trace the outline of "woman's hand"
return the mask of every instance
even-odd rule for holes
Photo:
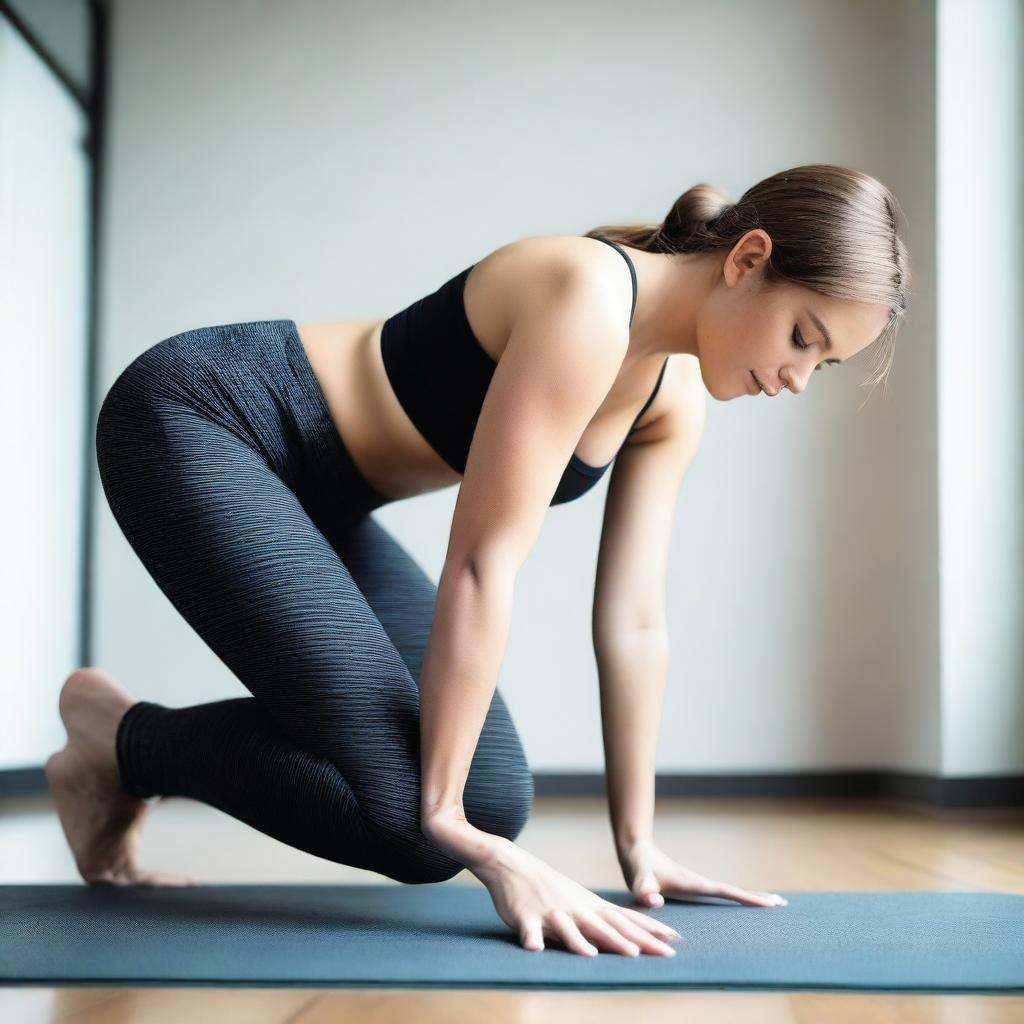
[[[673,956],[676,951],[665,941],[682,938],[675,930],[640,913],[605,900],[510,841],[502,839],[494,848],[494,856],[488,863],[476,866],[473,872],[487,887],[499,916],[517,933],[525,949],[543,950],[545,937],[560,940],[569,950],[588,956],[596,955],[600,949],[632,956],[645,952]]]
[[[675,930],[639,912],[607,901],[503,837],[496,837],[488,859],[469,865],[469,870],[486,885],[500,918],[518,934],[521,945],[528,950],[544,950],[546,938],[561,941],[568,950],[592,957],[601,950],[635,956],[643,952],[673,957],[675,950],[667,943],[682,938]]]
[[[696,896],[710,896],[731,899],[743,904],[758,906],[786,906],[789,902],[777,894],[745,889],[728,883],[712,880],[674,861],[648,840],[617,849],[618,858],[627,885],[638,903],[652,907],[662,906],[665,898],[685,899]]]

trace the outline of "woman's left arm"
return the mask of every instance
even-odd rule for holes
[[[646,423],[630,435],[613,464],[605,504],[594,593],[592,634],[599,679],[602,726],[611,823],[619,857],[636,844],[653,840],[655,756],[668,665],[669,643],[665,604],[668,555],[680,483],[696,452],[704,427],[706,394],[695,365],[681,365],[672,358]]]
[[[632,435],[615,460],[606,499],[594,596],[592,632],[599,677],[601,715],[610,815],[617,856],[629,889],[639,904],[656,907],[668,898],[721,897],[752,905],[786,905],[779,896],[710,879],[680,864],[656,846],[653,834],[655,791],[655,755],[668,666],[669,642],[665,602],[669,547],[680,484],[701,440],[705,419],[706,395],[694,363],[666,373],[661,390],[649,413],[658,415]]]

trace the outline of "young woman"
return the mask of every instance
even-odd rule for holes
[[[706,184],[683,193],[661,225],[527,238],[500,247],[412,305],[383,321],[302,324],[280,319],[204,327],[171,336],[143,352],[118,376],[99,409],[95,443],[103,488],[117,522],[161,590],[254,696],[176,709],[137,699],[97,668],[78,669],[63,685],[59,704],[69,740],[45,765],[58,812],[82,878],[93,884],[188,884],[192,879],[144,870],[136,861],[137,834],[151,796],[176,795],[199,799],[296,848],[409,883],[441,882],[466,867],[485,884],[501,917],[529,950],[551,939],[578,953],[672,954],[673,931],[639,911],[609,903],[516,845],[534,798],[530,769],[496,681],[507,640],[515,578],[541,528],[546,509],[584,494],[610,468],[593,611],[612,824],[624,878],[639,905],[660,906],[664,898],[713,895],[756,906],[783,905],[781,897],[709,879],[681,865],[653,842],[654,754],[667,654],[663,592],[675,494],[701,437],[706,392],[718,400],[804,390],[812,373],[883,340],[880,379],[888,373],[896,329],[905,315],[909,271],[893,194],[873,177],[846,168],[811,164],[768,177],[731,204]],[[460,482],[444,566],[438,587],[370,513],[386,503]]]

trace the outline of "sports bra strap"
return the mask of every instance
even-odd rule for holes
[[[632,284],[633,294],[630,318],[631,325],[637,298],[637,279],[634,265],[631,259],[624,249],[612,240],[600,235],[587,236],[592,237],[613,247],[623,256],[629,268]],[[629,432],[635,429],[636,424],[653,402],[660,388],[668,361],[667,356],[659,373],[655,387],[634,420]]]
[[[637,279],[634,264],[629,256],[622,247],[613,241],[603,236],[598,235],[594,236],[584,236],[594,238],[611,246],[621,254],[627,263],[631,277],[632,287],[632,301],[629,322],[631,325],[637,299]]]
[[[634,429],[636,424],[643,415],[648,409],[659,391],[668,361],[668,356],[663,363],[655,386],[647,400],[633,421],[630,432]]]

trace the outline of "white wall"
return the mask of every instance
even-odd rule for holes
[[[4,465],[0,499],[0,644],[4,665],[0,677],[0,769],[36,766],[66,741],[56,706],[61,681],[78,665],[85,434],[88,429],[85,406],[89,164],[80,144],[86,133],[86,118],[54,75],[4,18],[0,18],[0,346],[0,453]]]
[[[205,324],[278,317],[302,320],[388,316],[499,244],[529,234],[583,232],[601,222],[658,220],[680,192],[701,179],[720,183],[735,195],[783,167],[809,162],[848,164],[874,174],[895,190],[908,217],[917,292],[885,400],[879,392],[858,415],[871,354],[817,376],[804,396],[710,402],[705,440],[680,494],[669,589],[672,658],[659,760],[661,771],[750,772],[859,768],[941,771],[935,278],[935,11],[929,3],[762,2],[526,2],[516,5],[303,2],[277,3],[134,0],[114,4],[110,127],[101,305],[102,392],[137,353],[171,333]],[[596,677],[589,641],[590,604],[605,478],[585,499],[553,510],[519,579],[511,639],[499,681],[537,770],[599,770],[602,762]],[[95,658],[139,696],[177,706],[246,693],[164,598],[118,531],[99,489]],[[456,493],[454,489],[391,505],[376,513],[438,579]]]
[[[940,490],[943,768],[948,775],[972,775],[1024,767],[1024,357],[1024,269],[1019,242],[1024,216],[1024,12],[1018,0],[993,0],[980,4],[956,0],[940,0],[938,24],[939,88],[938,119],[940,260],[938,277]]]

